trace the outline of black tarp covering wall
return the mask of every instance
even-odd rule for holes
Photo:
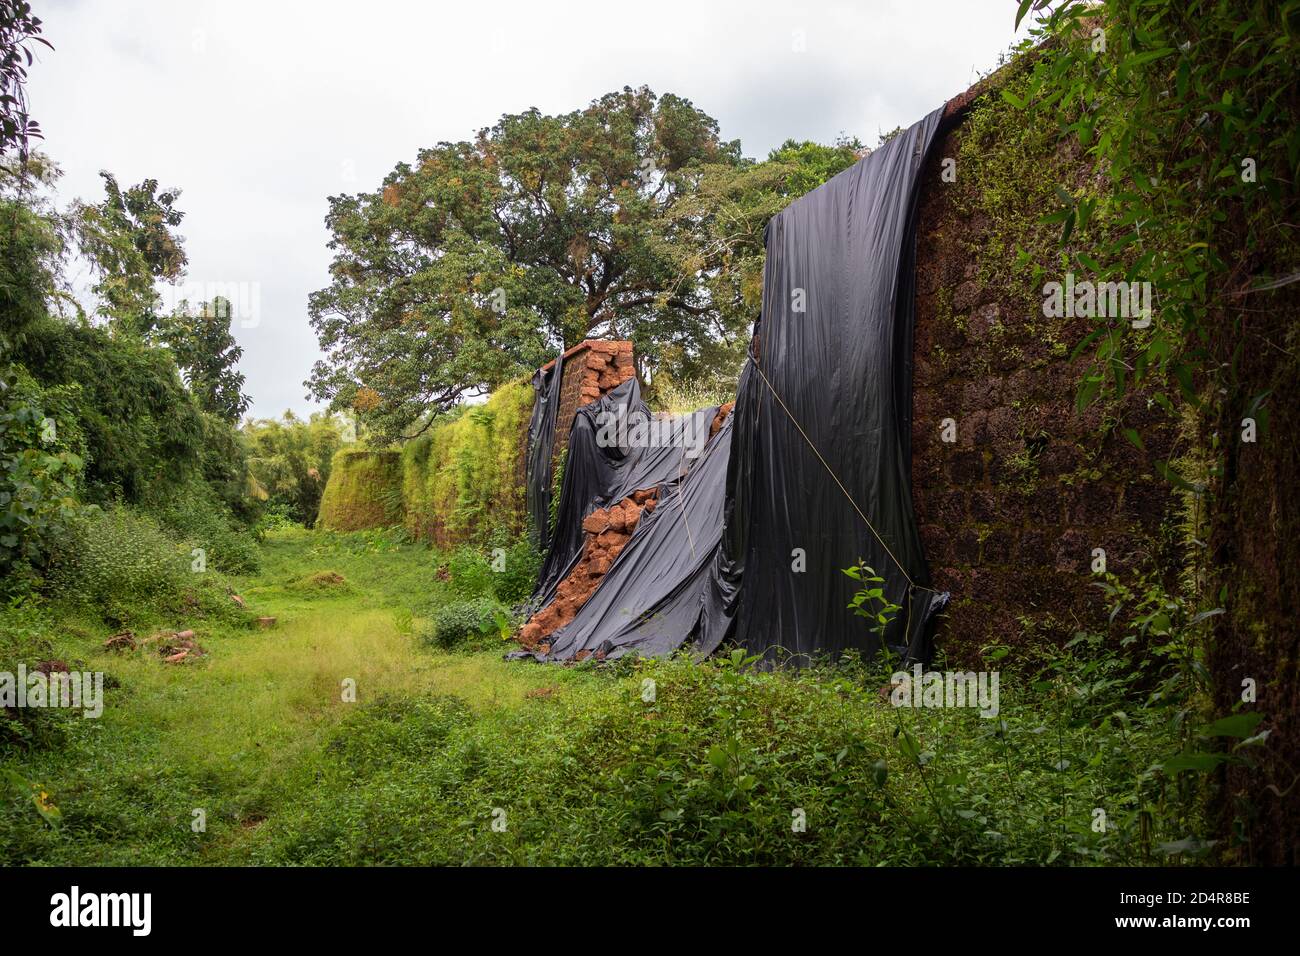
[[[660,496],[653,512],[644,513],[638,526],[596,590],[571,622],[552,634],[549,659],[568,660],[584,649],[611,659],[633,651],[642,656],[668,655],[689,639],[700,653],[710,653],[724,638],[729,619],[713,612],[722,603],[714,599],[716,583],[714,568],[721,541],[727,467],[731,444],[731,417],[705,446],[701,457],[689,464],[684,474],[660,484]],[[706,428],[716,412],[716,408],[694,413],[705,418]]]
[[[528,430],[526,456],[526,506],[538,550],[544,552],[550,547],[551,464],[563,377],[563,351],[549,369],[538,370],[533,377],[534,402]]]
[[[886,635],[890,645],[915,660],[928,661],[931,618],[947,599],[933,592],[913,513],[910,478],[910,455],[914,237],[919,175],[943,111],[937,110],[848,169],[784,209],[767,224],[762,316],[755,335],[757,346],[740,384],[736,406],[723,561],[733,584],[741,580],[733,633],[751,652],[781,658],[877,649],[867,622],[846,607],[859,585],[841,572],[861,558],[886,580],[886,595],[903,607]],[[805,570],[795,570],[798,548],[806,560]]]
[[[848,608],[858,584],[842,573],[861,558],[884,578],[886,595],[902,607],[885,636],[891,648],[911,661],[929,662],[933,619],[948,597],[932,591],[911,502],[910,453],[914,231],[920,171],[942,116],[939,109],[841,174],[787,207],[767,225],[763,311],[739,385],[735,411],[693,464],[671,473],[663,457],[643,460],[663,484],[655,512],[644,517],[594,593],[569,624],[555,632],[547,659],[568,660],[579,651],[659,655],[688,643],[705,654],[729,637],[774,661],[806,662],[814,657],[879,650],[868,623]],[[582,549],[581,519],[593,509],[645,485],[618,481],[613,472],[643,463],[640,451],[594,449],[594,421],[611,402],[641,402],[633,380],[580,412],[574,424],[557,531],[537,595],[542,605]]]

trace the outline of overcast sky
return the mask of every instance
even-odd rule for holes
[[[503,115],[536,106],[547,114],[571,111],[624,84],[680,94],[719,121],[724,139],[740,139],[746,155],[760,156],[789,137],[830,143],[842,132],[875,146],[879,132],[911,124],[992,69],[1013,41],[1014,0],[864,0],[858,3],[674,2],[596,3],[520,2],[245,2],[241,0],[33,0],[55,52],[44,51],[30,75],[30,108],[46,133],[44,148],[65,170],[59,197],[101,198],[98,170],[111,170],[124,185],[150,177],[181,189],[190,293],[225,293],[241,312],[233,330],[245,352],[241,365],[257,417],[312,410],[302,384],[319,352],[306,316],[307,295],[328,283],[327,196],[374,189],[393,166],[441,140],[463,140]]]

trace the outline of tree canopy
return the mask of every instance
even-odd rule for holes
[[[310,317],[325,354],[306,383],[313,397],[362,412],[381,439],[418,434],[436,414],[545,362],[559,350],[588,337],[631,338],[643,363],[691,378],[737,364],[757,307],[764,223],[785,204],[856,160],[857,141],[828,146],[788,142],[763,163],[742,159],[739,143],[721,140],[717,122],[684,98],[640,88],[604,94],[582,110],[548,117],[535,109],[502,118],[470,141],[440,144],[397,166],[375,192],[332,197],[326,222],[332,234],[331,284],[310,298]]]
[[[246,377],[236,369],[243,351],[229,331],[233,312],[228,299],[216,295],[213,300],[192,308],[185,301],[169,316],[157,322],[151,339],[168,347],[188,386],[203,410],[233,424],[238,422],[251,403],[250,397],[242,392]]]

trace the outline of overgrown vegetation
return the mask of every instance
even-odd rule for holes
[[[1079,185],[1062,184],[1058,191],[1060,206],[1046,221],[1060,222],[1062,264],[1100,281],[1150,281],[1158,298],[1149,328],[1135,327],[1113,315],[1098,316],[1098,327],[1078,348],[1094,350],[1093,367],[1081,385],[1078,404],[1083,408],[1105,388],[1122,397],[1127,388],[1151,381],[1162,387],[1156,400],[1168,409],[1178,397],[1196,406],[1218,388],[1266,420],[1266,396],[1234,395],[1233,367],[1218,367],[1209,341],[1241,328],[1243,295],[1274,283],[1295,281],[1278,273],[1294,266],[1299,245],[1291,222],[1300,199],[1300,131],[1295,122],[1298,103],[1294,79],[1300,60],[1296,4],[1108,0],[1100,4],[1073,1],[1043,5],[1033,36],[1053,40],[1034,64],[1024,97],[1012,101],[1057,125],[1064,140],[1076,144],[1096,174]]]
[[[438,421],[421,436],[403,445],[401,459],[401,487],[405,524],[410,533],[445,547],[457,541],[485,545],[493,534],[515,537],[523,532],[526,523],[523,457],[533,398],[531,384],[519,380],[500,387],[481,405],[462,406],[457,412]]]
[[[319,526],[326,529],[349,531],[392,526],[402,523],[402,493],[399,452],[349,447],[335,453],[331,467],[331,480],[325,487],[319,506]]]
[[[41,32],[26,3],[0,0],[0,149],[17,149],[0,166],[0,672],[71,667],[107,673],[104,717],[29,708],[0,709],[0,863],[537,864],[1141,864],[1235,857],[1252,839],[1247,824],[1222,830],[1207,803],[1224,768],[1252,770],[1270,741],[1254,707],[1212,705],[1207,635],[1227,594],[1205,588],[1199,556],[1172,592],[1166,583],[1104,578],[1109,626],[1023,648],[985,647],[1002,692],[992,708],[890,706],[902,680],[886,662],[823,661],[799,672],[766,672],[741,654],[552,668],[500,660],[539,572],[525,529],[521,450],[532,394],[517,375],[590,333],[634,337],[660,407],[680,412],[726,400],[762,290],[763,225],[787,203],[856,161],[861,143],[787,143],[756,163],[686,99],[625,88],[569,115],[508,115],[472,143],[442,144],[397,167],[377,192],[332,198],[333,284],[312,298],[313,320],[327,353],[311,389],[355,416],[237,422],[247,408],[228,302],[161,309],[156,285],[184,274],[179,190],[104,176],[104,197],[57,208],[48,196],[58,167],[27,147],[39,134],[23,95],[25,53]],[[1161,292],[1150,328],[1104,322],[1079,347],[1095,350],[1078,407],[1147,387],[1161,408],[1222,406],[1206,420],[1268,419],[1269,391],[1242,390],[1235,353],[1214,348],[1242,328],[1233,300],[1289,283],[1300,139],[1295,127],[1295,5],[1112,0],[1042,5],[1039,33],[1053,42],[999,88],[997,108],[976,110],[960,163],[999,167],[1009,218],[993,226],[986,264],[1018,265],[1037,283],[1044,255],[1098,279],[1151,279]],[[1013,184],[1009,170],[1048,148],[1041,122],[981,157],[983,134],[1004,135],[1007,107],[1049,116],[1091,170],[1060,186]],[[1205,428],[1207,446],[1162,469],[1191,498],[1195,544],[1220,436]],[[894,614],[871,568],[857,567],[859,613],[878,629]],[[93,302],[74,296],[65,267],[80,254],[93,276]],[[180,632],[201,643],[193,658],[160,654]],[[1051,196],[1061,204],[1044,218],[1023,210]],[[350,447],[358,422],[374,444]],[[463,399],[499,385],[483,405]]]
[[[1220,832],[1233,836],[1226,858],[1294,861],[1294,848],[1264,845],[1294,842],[1295,818],[1282,799],[1296,777],[1284,750],[1292,749],[1296,672],[1273,639],[1260,641],[1259,632],[1289,628],[1292,615],[1278,597],[1259,603],[1257,585],[1264,579],[1275,596],[1287,590],[1279,569],[1295,562],[1284,529],[1263,514],[1277,511],[1275,489],[1293,484],[1297,458],[1290,435],[1273,437],[1271,419],[1289,417],[1292,403],[1282,402],[1298,369],[1288,323],[1294,317],[1300,243],[1295,224],[1300,204],[1300,91],[1294,81],[1300,61],[1300,4],[1295,3],[1138,0],[1039,4],[1033,41],[1044,41],[1022,90],[1001,95],[1038,122],[1056,125],[1061,147],[1081,155],[1083,176],[1057,186],[1057,200],[1042,222],[1061,228],[1056,250],[1061,272],[1076,271],[1098,283],[1151,283],[1151,313],[1137,318],[1102,309],[1073,353],[1090,357],[1076,397],[1078,409],[1141,390],[1193,443],[1155,461],[1157,472],[1189,498],[1188,558],[1180,592],[1147,598],[1162,616],[1177,610],[1188,618],[1187,651],[1200,662],[1220,714],[1189,712],[1189,727],[1201,719],[1260,721],[1257,695],[1241,686],[1239,673],[1267,673],[1272,727],[1253,738],[1262,741],[1276,728],[1287,734],[1258,756],[1265,773],[1236,763],[1223,774],[1224,753],[1195,757],[1199,770],[1213,769]],[[1241,539],[1272,529],[1255,565],[1242,561],[1253,545]],[[1152,435],[1134,424],[1119,430],[1142,451]],[[1262,466],[1268,472],[1267,491],[1240,476]],[[1033,4],[1022,0],[1017,23]]]
[[[390,530],[337,534],[289,529],[267,533],[262,572],[232,581],[255,613],[276,616],[275,631],[248,630],[234,618],[212,616],[198,625],[209,658],[177,669],[141,654],[112,655],[98,646],[103,630],[90,616],[60,608],[11,608],[2,613],[6,635],[26,634],[39,651],[105,668],[115,681],[100,720],[54,715],[42,738],[0,743],[0,767],[40,786],[61,817],[49,823],[17,788],[0,805],[0,856],[6,863],[589,864],[1139,864],[1197,859],[1204,850],[1193,777],[1179,759],[1191,741],[1165,677],[1133,665],[1118,641],[1090,636],[1009,667],[1004,649],[989,648],[990,663],[1003,668],[999,714],[989,719],[970,709],[895,709],[886,700],[889,674],[841,661],[786,674],[760,671],[736,654],[700,664],[687,659],[560,667],[504,663],[499,632],[470,636],[488,608],[503,614],[491,579],[465,556],[438,555]],[[1197,731],[1227,753],[1247,734],[1235,725]],[[424,636],[453,620],[469,638],[446,650]],[[357,703],[340,698],[343,678],[356,680]],[[206,809],[206,832],[190,829],[195,807]],[[324,576],[347,583],[304,587],[299,582]]]
[[[319,511],[321,498],[330,476],[333,458],[352,431],[352,424],[337,417],[315,413],[306,422],[288,411],[279,419],[250,420],[240,430],[247,447],[251,497],[263,503],[261,510],[264,517],[272,516],[309,527],[315,523]]]

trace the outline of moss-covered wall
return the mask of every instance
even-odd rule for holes
[[[1300,862],[1300,647],[1300,507],[1292,497],[1300,487],[1300,286],[1292,284],[1271,292],[1253,294],[1248,309],[1216,316],[1217,340],[1211,344],[1218,359],[1237,368],[1234,392],[1221,397],[1205,425],[1205,442],[1218,442],[1224,453],[1223,475],[1211,485],[1211,503],[1215,513],[1208,536],[1210,556],[1208,592],[1220,598],[1226,613],[1212,619],[1215,626],[1208,662],[1214,685],[1216,714],[1247,706],[1265,714],[1266,746],[1252,749],[1254,768],[1238,765],[1223,768],[1217,808],[1222,817],[1221,833],[1235,820],[1243,829],[1231,835],[1246,842],[1241,850],[1233,850],[1234,862],[1293,866]],[[1255,441],[1244,441],[1242,421],[1257,396],[1266,395],[1252,415],[1256,422]],[[1283,261],[1258,267],[1264,275],[1290,271],[1300,250],[1293,250]],[[1246,704],[1246,691],[1253,690],[1254,702]]]
[[[1073,403],[1083,367],[1069,358],[1072,347],[1091,329],[1090,320],[1044,318],[1042,284],[1064,273],[1055,248],[1061,226],[1040,224],[1040,217],[1056,208],[1055,187],[1079,183],[1084,164],[1058,149],[1056,127],[1035,128],[1000,97],[1002,85],[1023,83],[1012,67],[994,76],[964,119],[940,136],[925,174],[918,223],[913,430],[913,487],[921,536],[936,584],[954,595],[937,640],[950,659],[972,664],[985,645],[1067,640],[1080,626],[1104,624],[1106,611],[1091,567],[1094,547],[1105,549],[1107,568],[1131,582],[1144,575],[1164,577],[1176,573],[1179,506],[1168,485],[1154,475],[1153,460],[1168,456],[1175,436],[1138,394],[1119,406],[1094,405],[1080,416]],[[1122,437],[1121,427],[1139,426],[1146,440],[1143,452]],[[954,420],[956,442],[944,442],[944,419]],[[955,182],[944,181],[945,158],[955,160]]]
[[[515,537],[526,529],[524,461],[527,429],[533,401],[531,385],[524,381],[499,388],[484,404],[462,408],[455,417],[439,424],[405,446],[401,453],[401,488],[406,528],[415,537],[443,546],[465,543],[485,543],[497,533]]]
[[[350,531],[400,524],[402,516],[401,493],[401,465],[399,452],[358,449],[343,449],[334,456],[329,479],[322,497],[317,526],[329,530]]]

